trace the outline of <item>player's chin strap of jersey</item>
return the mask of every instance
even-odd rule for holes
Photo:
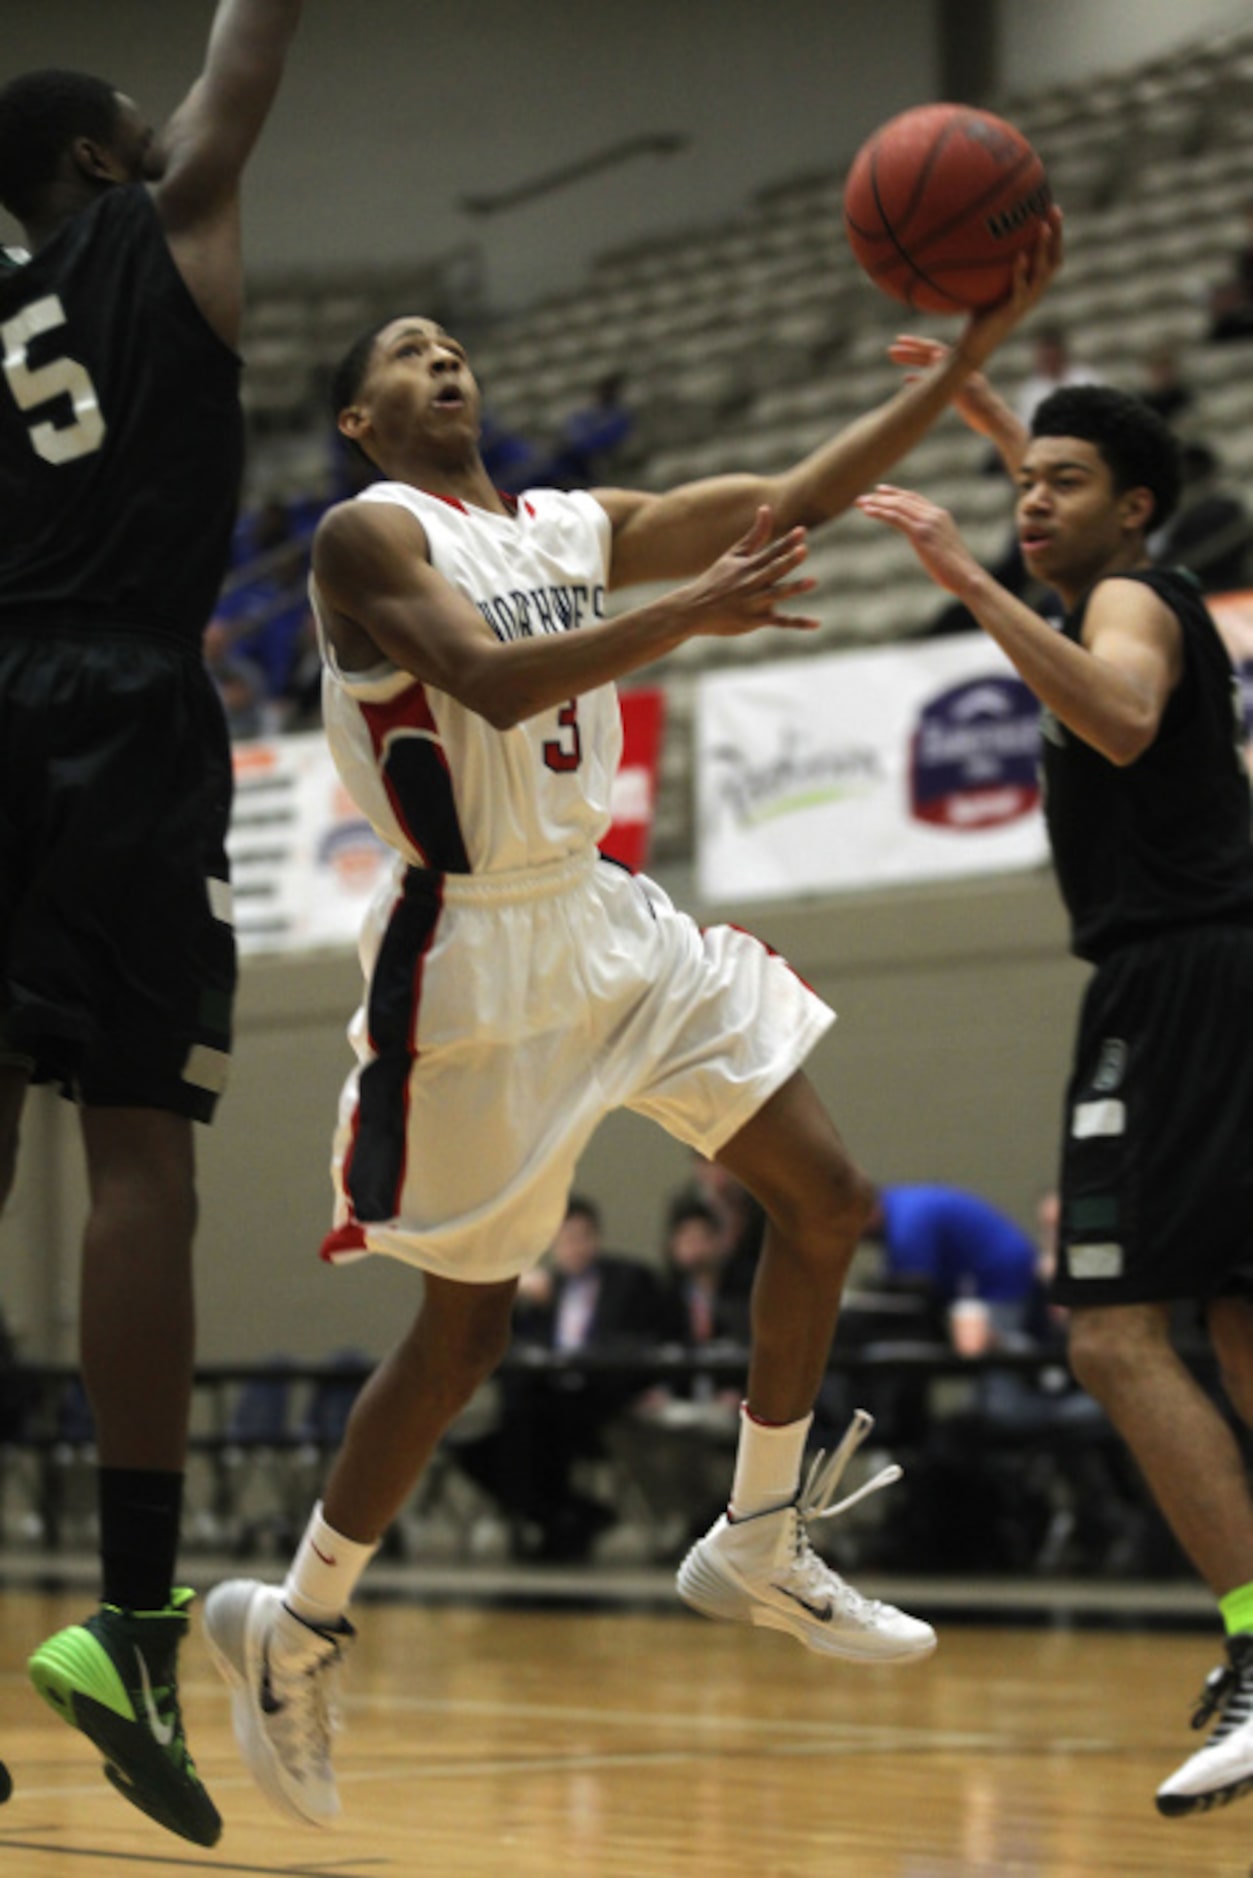
[[[828,1457],[825,1451],[819,1451],[810,1466],[797,1501],[797,1511],[805,1521],[829,1518],[843,1513],[872,1494],[901,1479],[903,1470],[896,1463],[891,1463],[853,1492],[836,1502],[833,1497],[850,1460],[874,1427],[874,1416],[863,1410],[857,1410],[839,1445]]]

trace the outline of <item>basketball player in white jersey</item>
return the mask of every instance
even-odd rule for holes
[[[804,530],[841,512],[924,434],[964,381],[1035,302],[1057,263],[1059,228],[1054,224],[1001,307],[974,318],[941,364],[784,475],[718,477],[659,495],[623,490],[497,494],[478,455],[480,397],[462,348],[429,319],[397,317],[357,342],[332,387],[339,426],[385,478],[325,517],[315,543],[313,592],[324,652],[326,731],[347,786],[398,857],[361,940],[367,992],[351,1031],[358,1063],[344,1090],[334,1156],[337,1214],[322,1253],[333,1261],[384,1252],[424,1272],[423,1302],[411,1329],[366,1385],[284,1588],[231,1580],[209,1595],[205,1631],[234,1695],[235,1732],[268,1797],[294,1817],[325,1825],[340,1809],[330,1764],[327,1683],[353,1633],[344,1613],[357,1581],[447,1426],[506,1352],[516,1282],[556,1236],[580,1153],[606,1112],[626,1106],[728,1167],[761,1201],[769,1221],[753,1297],[751,1361],[729,1509],[681,1566],[679,1592],[702,1613],[779,1628],[827,1657],[881,1661],[926,1657],[936,1642],[929,1625],[856,1593],[809,1546],[805,1521],[831,1510],[837,1474],[869,1423],[861,1417],[831,1463],[799,1487],[812,1406],[827,1364],[842,1285],[871,1197],[800,1066],[834,1014],[766,947],[730,927],[702,931],[652,883],[598,857],[621,747],[615,681],[698,634],[734,637],[767,627],[806,628],[788,609],[806,592]],[[608,619],[607,589],[669,578],[684,583],[660,600]]]

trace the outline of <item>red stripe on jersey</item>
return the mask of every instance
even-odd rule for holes
[[[409,822],[387,766],[387,745],[389,737],[398,731],[429,732],[446,771],[447,764],[424,684],[417,680],[393,699],[380,703],[357,700],[369,733],[377,767],[396,821],[416,853],[427,859],[424,847]]]
[[[395,697],[384,702],[357,701],[369,730],[376,758],[382,757],[387,737],[397,729],[423,730],[437,733],[437,727],[423,683],[415,679],[413,683]]]
[[[330,1232],[323,1240],[319,1254],[320,1258],[328,1263],[347,1262],[367,1252],[364,1227],[354,1221],[350,1221]]]
[[[758,935],[731,921],[724,923],[731,929],[752,940],[763,948],[769,956],[776,959],[809,991],[814,992],[814,988],[785,956],[781,954]]]

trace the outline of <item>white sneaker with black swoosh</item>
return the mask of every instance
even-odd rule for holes
[[[205,1600],[204,1629],[212,1660],[232,1689],[232,1719],[237,1742],[246,1762],[264,1793],[279,1810],[305,1823],[320,1826],[332,1825],[341,1811],[331,1760],[331,1746],[338,1719],[332,1690],[345,1651],[357,1634],[346,1618],[327,1626],[309,1624],[287,1608],[279,1588],[240,1578],[217,1586]]]
[[[899,1467],[889,1466],[854,1493],[835,1503],[834,1492],[849,1459],[874,1425],[871,1417],[861,1410],[831,1458],[818,1454],[795,1503],[736,1522],[725,1516],[690,1549],[678,1572],[679,1595],[697,1611],[714,1618],[742,1621],[783,1631],[817,1654],[853,1660],[886,1662],[916,1659],[931,1655],[937,1640],[931,1626],[887,1604],[862,1596],[813,1551],[805,1522],[833,1516],[901,1476]]]

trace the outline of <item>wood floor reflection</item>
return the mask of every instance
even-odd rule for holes
[[[1191,1748],[1187,1712],[1215,1652],[1206,1636],[947,1627],[931,1662],[897,1671],[826,1666],[781,1637],[710,1624],[690,1616],[362,1606],[338,1760],[346,1820],[335,1834],[300,1830],[270,1812],[235,1758],[225,1693],[208,1668],[198,1634],[184,1653],[184,1708],[199,1766],[227,1821],[222,1843],[211,1853],[170,1838],[127,1807],[103,1781],[91,1747],[48,1715],[26,1684],[21,1664],[32,1642],[83,1611],[82,1598],[7,1591],[0,1606],[0,1747],[17,1787],[0,1816],[0,1878],[104,1878],[129,1871],[150,1878],[201,1871],[370,1878],[497,1878],[810,1878],[1107,1877],[1212,1878],[1248,1874],[1253,1856],[1253,1798],[1204,1818],[1166,1823],[1152,1807],[1154,1786]]]

